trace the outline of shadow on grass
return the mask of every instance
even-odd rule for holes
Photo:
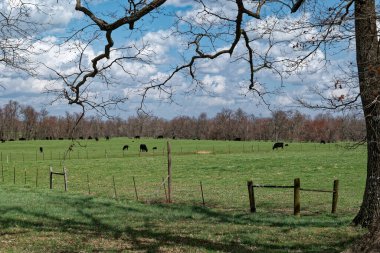
[[[230,226],[242,225],[244,229],[253,226],[261,227],[266,226],[287,229],[294,227],[341,227],[345,225],[343,221],[335,221],[328,219],[315,221],[311,219],[299,221],[293,219],[281,221],[281,217],[274,218],[269,215],[254,215],[247,213],[229,213],[210,209],[205,207],[161,204],[149,205],[134,202],[128,203],[82,196],[70,197],[60,195],[58,200],[53,196],[48,195],[44,199],[45,203],[36,208],[20,205],[0,205],[0,228],[4,231],[10,231],[0,233],[0,241],[3,236],[12,234],[12,228],[16,227],[39,232],[50,232],[65,233],[93,238],[105,237],[111,240],[120,240],[128,242],[123,250],[155,252],[165,249],[181,249],[201,251],[238,252],[284,252],[288,251],[307,252],[339,252],[343,247],[351,242],[350,238],[326,245],[325,242],[304,244],[297,242],[288,243],[285,250],[282,243],[270,243],[270,241],[260,241],[252,237],[252,227],[244,231],[240,232],[239,236],[248,238],[241,241],[233,239],[217,239],[220,231],[214,232],[212,226],[219,224]],[[185,231],[175,228],[187,221],[192,221],[194,227]],[[200,235],[195,233],[204,230],[196,224],[209,226],[205,230],[210,236]],[[92,246],[92,251],[103,251],[97,246]],[[121,247],[109,250],[119,251]],[[77,248],[84,247],[85,242]],[[228,233],[227,230],[220,233]]]

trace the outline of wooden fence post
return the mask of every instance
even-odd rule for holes
[[[172,194],[171,182],[172,176],[171,178],[172,172],[171,155],[171,146],[168,140],[167,143],[167,147],[168,163],[168,203],[171,203],[171,192]]]
[[[332,207],[332,213],[336,213],[338,198],[338,192],[339,184],[339,180],[334,180],[333,188],[333,192]]]
[[[138,202],[138,195],[135,181],[135,177],[133,175],[133,180],[135,192],[136,199]]]
[[[115,199],[117,199],[117,194],[115,180],[114,176],[113,175],[113,181],[114,195]]]
[[[256,212],[255,201],[254,192],[253,181],[248,181],[247,183],[249,196],[250,206],[250,212]]]
[[[300,184],[300,180],[301,179],[298,178],[294,179],[294,215],[296,216],[300,216],[300,188],[301,188]]]
[[[53,175],[52,168],[50,165],[50,180],[49,178],[50,185],[50,189],[54,188],[53,187],[53,181],[52,183],[53,179]]]
[[[162,178],[162,183],[164,190],[166,202],[168,201],[168,198],[165,184],[165,180],[166,179]]]
[[[65,192],[66,192],[68,187],[67,186],[67,171],[65,167],[63,169],[64,176],[63,174],[64,178],[64,184]]]
[[[203,206],[205,206],[205,203],[203,190],[202,181],[200,181],[200,187],[201,191],[202,201]]]

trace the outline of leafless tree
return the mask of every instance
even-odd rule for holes
[[[17,0],[19,1],[12,0],[10,1],[6,1],[0,5],[0,63],[5,67],[15,70],[22,70],[24,73],[35,74],[35,70],[36,62],[32,60],[31,55],[35,55],[39,53],[36,49],[35,51],[33,44],[39,39],[38,35],[41,30],[42,23],[32,19],[30,14],[33,12],[40,12],[40,5],[29,1]]]

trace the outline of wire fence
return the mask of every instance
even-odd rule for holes
[[[125,201],[132,200],[147,203],[166,203],[168,199],[167,194],[167,177],[155,178],[149,178],[142,176],[125,175],[117,174],[105,176],[95,176],[90,173],[84,174],[72,173],[68,169],[67,191],[72,193],[93,196],[102,197]],[[172,201],[177,204],[204,206],[227,210],[243,210],[248,211],[250,208],[249,194],[247,190],[247,183],[243,181],[239,182],[238,184],[215,180],[203,181],[195,179],[174,178],[172,182]],[[49,189],[49,179],[50,168],[36,168],[32,170],[24,168],[7,166],[1,165],[1,177],[0,181],[2,185],[13,185],[19,187],[42,189]],[[280,193],[276,187],[268,187],[268,185],[254,185],[257,187],[255,198],[260,211],[269,212],[293,213],[293,192],[288,190]],[[314,191],[313,189],[301,188],[306,194],[303,194],[302,209],[303,212],[329,212],[331,209],[331,198],[329,197],[322,199],[319,195],[306,193],[306,191]],[[65,191],[65,184],[64,177],[53,177],[52,186],[52,191],[61,192]],[[54,172],[60,173],[60,169],[55,168]],[[293,186],[285,186],[281,188],[293,188]]]
[[[166,148],[161,146],[154,149],[149,149],[149,152],[140,152],[138,148],[134,146],[134,149],[124,150],[121,147],[119,150],[113,149],[89,148],[85,147],[75,147],[69,150],[69,148],[58,151],[55,149],[44,148],[42,153],[39,149],[32,150],[28,150],[25,152],[14,152],[0,151],[0,163],[7,164],[14,162],[48,161],[54,161],[94,159],[102,159],[137,157],[149,157],[166,156],[167,152]],[[213,155],[220,154],[258,153],[290,151],[301,152],[313,152],[319,150],[334,151],[347,149],[350,144],[342,144],[330,143],[326,144],[310,143],[300,143],[294,144],[290,143],[282,149],[273,151],[271,142],[247,142],[249,143],[237,144],[235,143],[223,145],[211,145],[175,146],[172,151],[172,155],[200,155],[209,154]],[[365,147],[361,148],[365,151]]]

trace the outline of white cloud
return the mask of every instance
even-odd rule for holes
[[[208,90],[217,94],[221,94],[225,92],[226,86],[226,77],[219,75],[214,76],[206,75],[203,79],[202,83],[203,82],[206,85]]]

